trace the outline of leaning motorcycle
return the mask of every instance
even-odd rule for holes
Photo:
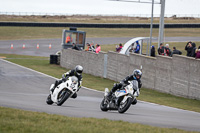
[[[128,81],[128,85],[123,85],[122,88],[119,89],[112,94],[111,98],[107,99],[109,98],[107,96],[109,92],[108,88],[105,88],[104,98],[103,99],[100,105],[101,110],[103,111],[114,110],[118,110],[119,113],[123,113],[127,111],[131,105],[133,103],[137,101],[135,97],[139,95],[139,91],[138,84],[137,80],[132,80],[134,81]]]
[[[78,87],[78,78],[75,76],[70,76],[72,77],[68,77],[68,79],[60,84],[54,89],[54,90],[52,94],[52,91],[51,91],[54,86],[54,84],[51,85],[50,89],[50,93],[47,98],[46,103],[50,105],[54,103],[55,103],[59,106],[61,106],[68,98],[73,96],[73,94],[77,92],[79,88]]]

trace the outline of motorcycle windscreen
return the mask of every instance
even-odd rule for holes
[[[138,81],[136,80],[135,80],[131,81],[131,82],[133,86],[133,89],[136,90],[138,89]]]

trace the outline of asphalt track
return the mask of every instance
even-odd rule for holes
[[[62,48],[61,45],[61,38],[59,39],[43,39],[25,40],[6,40],[0,41],[0,53],[19,54],[24,55],[43,56],[49,57],[50,54],[54,54]],[[133,38],[129,37],[117,37],[119,38],[113,37],[108,37],[106,38],[88,38],[87,37],[86,42],[92,42],[92,40],[95,44],[97,43],[101,45],[108,44],[115,44],[124,43]],[[186,42],[191,41],[195,42],[200,41],[200,37],[165,37],[164,40],[166,42]],[[25,49],[22,49],[22,45],[25,44]],[[52,48],[50,50],[49,48],[49,44],[51,44]],[[37,44],[39,44],[39,49],[35,48],[37,47]],[[157,39],[154,39],[153,42],[157,42]],[[11,49],[11,44],[13,44],[13,49]],[[113,52],[115,49],[115,47],[113,47]],[[183,47],[184,49],[185,43],[182,44],[184,45]]]
[[[62,106],[51,105],[47,105],[45,101],[49,91],[50,84],[54,82],[55,78],[42,74],[9,62],[2,59],[0,59],[0,106],[8,107],[39,112],[44,112],[52,114],[58,114],[73,117],[83,117],[106,118],[112,120],[121,120],[130,122],[135,123],[140,123],[154,126],[170,128],[175,128],[187,130],[192,131],[200,131],[200,113],[178,109],[160,105],[139,101],[137,105],[131,106],[129,110],[125,114],[120,114],[116,111],[102,112],[99,107],[104,93],[84,88],[82,88],[78,93],[78,97],[75,99],[70,99],[65,102]]]

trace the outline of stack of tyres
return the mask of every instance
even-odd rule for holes
[[[58,55],[50,55],[50,64],[58,64]]]

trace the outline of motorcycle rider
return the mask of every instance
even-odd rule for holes
[[[57,86],[63,82],[65,82],[68,78],[70,76],[76,76],[78,79],[78,92],[81,87],[82,81],[82,77],[83,67],[81,65],[77,65],[75,68],[67,72],[62,75],[62,79],[58,80],[56,80],[54,86],[51,91],[52,91],[53,94],[53,92]],[[77,96],[77,95],[75,92],[72,96],[72,98],[76,98]]]
[[[142,72],[138,69],[136,69],[134,70],[132,75],[128,76],[119,83],[114,84],[113,88],[111,90],[108,94],[107,96],[108,100],[110,100],[112,95],[116,90],[122,88],[120,87],[124,86],[128,85],[128,81],[137,80],[138,82],[138,90],[133,91],[136,92],[137,96],[139,96],[139,91],[142,86],[141,80]],[[132,103],[132,104],[136,104],[137,102],[137,101],[135,98]]]

